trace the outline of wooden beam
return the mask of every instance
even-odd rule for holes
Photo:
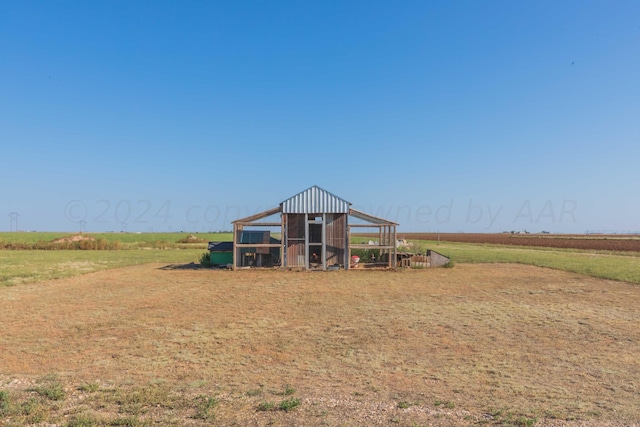
[[[270,244],[263,243],[259,243],[253,244],[249,243],[245,244],[238,243],[235,245],[239,248],[280,248],[282,244],[278,243],[268,243]]]
[[[279,205],[278,207],[270,209],[266,211],[247,217],[238,219],[239,220],[234,221],[234,223],[241,223],[252,222],[275,214],[281,211],[281,209]]]
[[[378,245],[358,244],[353,244],[349,247],[351,248],[358,249],[393,249],[393,246],[389,245]]]
[[[250,222],[243,221],[235,223],[246,226],[263,226],[274,227],[278,227],[282,225],[281,222]]]
[[[379,228],[383,227],[383,225],[371,224],[350,224],[350,227],[354,227],[369,228]]]

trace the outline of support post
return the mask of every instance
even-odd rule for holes
[[[394,269],[397,267],[397,238],[396,231],[397,233],[396,227],[394,224],[393,229],[393,248],[394,246],[393,253],[394,256],[393,261],[393,265],[392,265]]]
[[[305,213],[305,267],[308,271],[309,269],[309,218],[308,213]]]
[[[236,271],[238,259],[238,251],[236,246],[237,242],[237,234],[238,226],[235,222],[233,225],[233,252],[232,269]]]
[[[323,270],[327,270],[326,255],[326,213],[322,213],[322,247],[321,251]]]
[[[346,247],[345,254],[346,258],[345,263],[345,270],[349,270],[350,268],[351,252],[351,226],[349,226],[347,221],[346,240]],[[347,220],[348,222],[348,217]]]
[[[286,243],[287,237],[286,225],[285,216],[287,214],[281,213],[281,257],[280,262],[281,268],[286,267],[287,265]]]

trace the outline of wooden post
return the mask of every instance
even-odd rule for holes
[[[287,214],[281,213],[281,261],[280,259],[281,268],[287,267],[287,263],[286,244],[287,236],[285,216]]]
[[[241,252],[241,248],[237,247],[240,239],[240,234],[244,226],[240,224],[234,223],[233,244],[233,250],[234,248],[233,255],[234,259],[233,260],[233,269],[235,270],[238,266],[240,259]]]
[[[238,226],[235,222],[233,225],[233,252],[232,269],[236,271],[237,257],[237,250],[236,245],[237,241],[236,237],[237,233],[237,228]]]
[[[322,216],[322,246],[321,251],[323,270],[327,270],[326,259],[326,213],[323,213]]]
[[[305,213],[305,267],[308,271],[309,269],[309,218],[308,213]]]
[[[393,248],[394,246],[393,253],[394,256],[393,261],[393,268],[396,268],[397,266],[397,248],[396,229],[396,225],[393,226]]]
[[[382,231],[382,226],[378,226],[379,231],[378,232],[378,245],[380,246],[384,245]],[[383,251],[382,249],[379,249],[378,258],[380,262],[382,258]]]
[[[349,270],[350,268],[351,252],[351,242],[350,244],[351,236],[351,226],[349,226],[347,221],[346,230],[346,241],[345,254],[346,258],[345,263],[345,270]]]

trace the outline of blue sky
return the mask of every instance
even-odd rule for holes
[[[640,4],[636,1],[368,1],[222,1],[0,2],[0,193],[0,230],[10,230],[9,213],[18,212],[19,229],[62,231],[205,231],[230,229],[229,221],[270,207],[315,183],[362,209],[400,222],[400,231],[497,232],[507,230],[567,232],[639,230],[640,134]]]

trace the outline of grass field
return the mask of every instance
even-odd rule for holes
[[[16,251],[0,250],[0,287],[37,282],[45,280],[68,277],[91,272],[133,265],[162,262],[167,264],[174,263],[181,263],[198,262],[200,256],[204,251],[200,249],[173,249],[169,250],[147,249],[149,250],[139,249],[135,250],[95,251],[66,250],[62,251],[46,250]]]
[[[184,241],[191,236],[197,239],[198,243],[190,244],[195,247],[206,248],[206,242],[211,241],[232,241],[232,233],[139,233],[82,233],[83,237],[95,240],[103,240],[110,243],[117,242],[119,247],[123,249],[144,248],[175,248],[184,247]],[[78,235],[78,233],[40,232],[0,232],[0,248],[11,243],[21,245],[32,245],[38,243],[49,243],[62,239]]]
[[[617,252],[577,250],[569,249],[545,248],[534,248],[484,244],[457,243],[429,241],[413,241],[414,245],[412,249],[422,253],[428,248],[442,253],[452,258],[455,262],[464,263],[517,263],[557,269],[601,278],[626,281],[640,284],[640,253],[636,252],[621,253]]]
[[[59,280],[0,288],[3,324],[0,345],[0,423],[4,425],[112,426],[119,425],[328,425],[355,426],[366,425],[433,426],[471,425],[630,426],[640,420],[640,338],[637,309],[640,287],[629,283],[603,280],[554,270],[514,264],[459,264],[453,269],[308,273],[256,270],[236,272],[169,267],[162,263],[133,266]]]
[[[73,237],[72,233],[0,233],[0,244],[34,244],[43,241],[50,250],[0,250],[0,287],[34,282],[51,279],[67,277],[101,270],[148,263],[182,263],[199,262],[200,256],[206,251],[207,241],[231,240],[231,233],[192,234],[202,242],[197,243],[180,243],[192,235],[186,233],[145,233],[141,234],[113,233],[86,233],[82,235],[96,240],[103,239],[109,242],[117,242],[120,250],[55,250],[55,240]]]
[[[158,236],[111,234],[126,239],[119,250],[0,250],[0,301],[3,325],[0,342],[0,426],[41,425],[54,426],[239,425],[375,425],[640,426],[640,335],[636,302],[640,299],[639,256],[629,253],[415,241],[411,249],[420,253],[429,248],[451,256],[457,265],[452,269],[303,273],[263,270],[232,272],[196,268],[205,244],[180,244],[186,234],[163,234],[166,249],[158,249]],[[202,240],[228,240],[229,236],[211,235]],[[49,242],[67,235],[46,235]]]
[[[51,250],[23,251],[0,250],[0,287],[9,285],[63,277],[111,268],[155,262],[180,263],[197,262],[206,250],[206,241],[231,241],[232,237],[230,233],[193,234],[201,243],[179,243],[189,237],[189,233],[148,233],[138,234],[116,233],[86,234],[95,239],[102,239],[118,243],[121,249],[116,251]],[[640,252],[620,252],[539,247],[529,247],[415,240],[409,249],[415,252],[423,252],[427,249],[436,250],[461,263],[518,263],[562,270],[600,278],[626,281],[640,284]],[[16,243],[31,244],[38,242],[48,242],[73,235],[66,233],[0,233],[0,244]],[[370,238],[354,237],[354,241],[363,242]]]

